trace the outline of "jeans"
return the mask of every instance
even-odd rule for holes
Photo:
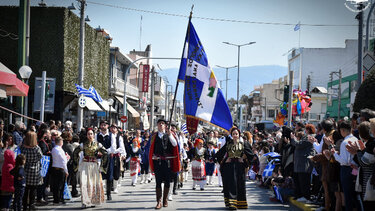
[[[345,207],[346,211],[352,211],[355,205],[355,197],[356,199],[355,192],[355,176],[351,174],[352,170],[353,169],[349,166],[341,166],[340,171],[340,175],[341,183],[344,195],[345,201]]]

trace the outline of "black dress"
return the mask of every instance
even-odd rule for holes
[[[232,139],[228,139],[227,143],[217,152],[215,156],[220,164],[220,168],[223,180],[223,186],[225,206],[231,209],[247,209],[246,188],[246,174],[245,170],[248,166],[248,163],[253,159],[254,155],[248,142],[239,142],[236,144],[234,144]],[[242,159],[243,155],[245,155],[246,159]]]

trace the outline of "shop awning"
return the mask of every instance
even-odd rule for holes
[[[5,86],[6,96],[2,96],[0,97],[13,96],[27,96],[28,94],[29,86],[21,81],[21,80],[16,77],[18,76],[0,62],[0,85],[4,86],[2,87],[3,90]]]
[[[86,100],[86,108],[91,111],[102,111],[102,110],[92,98],[87,97],[85,98]]]
[[[131,113],[133,117],[140,117],[140,116],[139,112],[135,109],[128,103],[127,104],[127,110]],[[115,96],[116,100],[117,99],[122,105],[123,103],[124,98],[123,97]]]
[[[136,117],[140,117],[139,111],[138,113],[128,102],[127,104],[127,110],[131,113],[134,118]]]
[[[111,113],[117,113],[117,111],[111,106],[110,106],[108,101],[107,100],[103,100],[103,101],[99,103],[104,110],[108,112],[111,111]]]

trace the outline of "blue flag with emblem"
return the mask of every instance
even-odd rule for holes
[[[49,166],[50,162],[50,156],[47,156],[43,155],[41,159],[41,176],[44,177],[45,177],[48,171]]]
[[[213,71],[208,63],[208,59],[206,53],[191,21],[189,23],[187,36],[179,73],[178,80],[184,80],[185,84],[184,96],[185,116],[193,118],[212,124],[225,130],[229,131],[233,124],[232,117],[229,108]]]
[[[270,162],[266,167],[263,172],[263,176],[262,174],[263,177],[268,177],[272,176],[272,173],[275,167],[275,165]]]

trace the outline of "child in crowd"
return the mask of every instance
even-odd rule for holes
[[[273,178],[271,182],[272,185],[278,187],[278,190],[282,198],[283,202],[287,202],[289,197],[293,196],[294,194],[294,185],[292,177],[288,176],[287,177],[283,177],[281,173],[281,168],[278,167],[274,170],[273,174]],[[269,199],[272,201],[276,199]]]
[[[7,149],[4,153],[4,162],[2,167],[2,171],[1,192],[1,208],[4,210],[9,210],[9,209],[11,205],[14,188],[13,181],[14,183],[14,178],[10,173],[10,171],[14,168],[15,164],[15,160],[14,158],[15,156],[13,151],[9,149]]]
[[[24,166],[26,162],[26,158],[23,154],[19,154],[16,158],[15,166],[10,172],[14,177],[14,184],[15,192],[13,205],[14,209],[14,211],[20,211],[22,207],[22,201],[25,190],[26,182],[24,167]]]

